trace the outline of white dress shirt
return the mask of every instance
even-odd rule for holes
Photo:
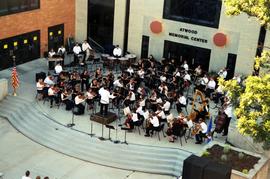
[[[205,134],[207,132],[207,128],[208,128],[205,122],[201,122],[200,125],[202,129],[202,131],[201,132]]]
[[[180,98],[179,96],[179,103],[183,105],[186,105],[187,103],[185,96],[181,96]]]
[[[185,74],[184,79],[184,80],[191,81],[191,78],[189,74]]]
[[[85,99],[82,99],[78,97],[80,96],[76,96],[75,99],[75,104],[77,105],[85,101]]]
[[[140,106],[136,109],[136,113],[137,113],[143,116],[144,114],[144,110],[143,112],[142,106]]]
[[[140,76],[139,77],[143,79],[144,78],[144,74],[145,74],[144,70],[140,70],[136,73]]]
[[[207,88],[211,89],[215,89],[216,85],[216,82],[214,80],[210,80],[207,85]]]
[[[132,113],[132,121],[134,122],[138,121],[138,117],[137,113]]]
[[[32,179],[30,177],[24,176],[20,179]]]
[[[81,52],[81,48],[78,44],[78,47],[77,45],[73,47],[73,52],[77,55]]]
[[[233,112],[232,107],[233,106],[229,105],[225,108],[224,112],[230,119],[233,115]]]
[[[47,76],[44,81],[44,83],[50,85],[54,85],[55,84],[54,81],[51,80],[49,76]]]
[[[57,65],[56,64],[55,69],[56,74],[58,74],[62,72],[63,70],[62,66],[61,65]]]
[[[37,90],[43,90],[44,86],[44,85],[39,82],[37,82],[36,85]]]
[[[163,109],[165,110],[163,111],[169,111],[170,109],[170,105],[171,105],[169,101],[166,101],[162,108]]]
[[[122,54],[122,49],[118,47],[116,47],[115,49],[114,47],[113,54],[115,56],[121,56]]]
[[[49,88],[48,91],[48,96],[54,96],[55,94],[53,89],[51,88]]]
[[[150,118],[150,122],[154,127],[158,127],[159,125],[159,118],[158,120],[157,116],[152,116],[154,117]]]
[[[63,49],[61,46],[58,50],[58,54],[61,54],[59,53],[64,54],[66,50],[63,46]]]
[[[90,45],[88,45],[90,44],[86,42],[85,44],[85,41],[82,45],[82,51],[86,51],[88,49],[92,49]]]
[[[48,56],[52,58],[53,56],[53,55],[57,54],[53,51],[50,51],[48,54]]]
[[[109,104],[109,99],[111,98],[112,99],[116,97],[112,95],[111,95],[109,91],[104,89],[105,88],[101,88],[99,91],[99,93],[101,97],[100,102],[103,104]]]
[[[203,77],[201,81],[201,85],[206,85],[209,81],[207,77]]]
[[[118,79],[114,81],[113,84],[115,87],[123,87],[123,84],[119,82],[121,81]]]
[[[134,71],[132,67],[129,67],[126,71],[131,75],[135,72]]]
[[[188,71],[189,67],[188,64],[184,64],[183,67],[185,70],[186,71]]]

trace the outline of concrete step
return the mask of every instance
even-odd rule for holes
[[[156,147],[144,145],[128,144],[130,145],[120,144],[116,144],[106,141],[99,141],[96,137],[91,137],[85,133],[76,131],[58,123],[53,120],[37,109],[36,102],[22,99],[18,97],[9,96],[0,103],[0,116],[7,118],[16,129],[29,138],[42,145],[64,154],[94,163],[122,169],[169,175],[176,176],[181,176],[183,162],[191,153],[176,148]]]

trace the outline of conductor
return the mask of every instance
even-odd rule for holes
[[[100,97],[101,95],[100,104],[100,114],[104,116],[108,115],[108,110],[109,101],[110,97],[112,99],[116,97],[112,95],[111,95],[109,91],[108,92],[108,88],[109,87],[106,86],[102,87],[99,91]]]
[[[118,46],[120,45],[116,45],[116,46],[113,51],[113,56],[117,58],[120,58],[122,55],[122,49]]]

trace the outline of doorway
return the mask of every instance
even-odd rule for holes
[[[55,52],[57,52],[58,48],[62,46],[63,44],[64,46],[64,24],[60,24],[58,25],[52,26],[48,28],[48,51],[50,51],[50,49],[54,49]]]
[[[92,38],[92,39],[105,48],[110,48],[111,45],[112,47],[113,40],[113,36],[114,18],[114,14],[115,0],[89,0],[88,3],[88,37]]]
[[[209,67],[210,56],[211,54],[211,50],[209,49],[197,47],[184,44],[173,42],[165,40],[164,43],[164,48],[163,57],[167,59],[174,59],[177,65],[179,65],[179,66],[186,60],[190,67],[191,68],[195,68],[199,65],[201,65],[201,66],[204,71],[208,71]]]
[[[227,77],[225,78],[229,79],[232,79],[234,76],[236,62],[237,56],[238,55],[234,54],[229,53],[228,55],[227,62],[227,67],[226,65],[227,71]]]
[[[13,58],[11,57],[15,56],[16,58],[16,63],[17,65],[25,63],[31,61],[40,57],[40,31],[35,31],[29,33],[23,34],[16,36],[0,40],[0,70],[2,70],[13,66]]]

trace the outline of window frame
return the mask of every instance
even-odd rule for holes
[[[11,9],[11,5],[9,0],[0,0],[2,1],[6,1],[7,6],[7,10],[1,13],[0,12],[0,17],[14,14],[18,13],[25,12],[33,10],[40,9],[40,0],[29,0],[27,4],[27,7],[26,8],[22,8],[23,2],[24,4],[23,0],[17,2],[17,6],[15,7],[19,8],[17,10],[13,10]],[[32,1],[36,1],[37,5],[38,6],[33,7],[32,5]]]
[[[175,21],[188,23],[196,25],[206,26],[207,27],[218,28],[219,26],[220,19],[222,7],[222,2],[221,0],[217,0],[216,6],[215,6],[217,11],[216,12],[214,21],[210,21],[203,19],[195,19],[193,15],[193,17],[189,17],[185,16],[177,15],[171,13],[171,8],[169,7],[172,7],[171,4],[173,0],[164,0],[163,13],[163,18],[166,19]],[[190,1],[193,2],[195,1]],[[188,2],[187,0],[186,2]]]

